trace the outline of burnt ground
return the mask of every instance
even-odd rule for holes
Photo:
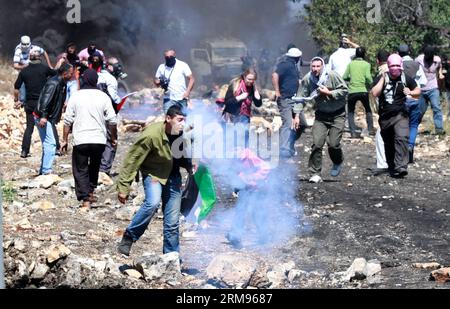
[[[448,150],[449,137],[443,139],[432,135],[420,135],[416,164],[411,166],[409,176],[401,181],[385,175],[373,177],[367,169],[375,166],[375,145],[369,141],[348,139],[347,133],[344,138],[345,168],[341,176],[336,179],[328,178],[331,162],[324,154],[324,184],[308,184],[307,165],[312,134],[308,130],[298,144],[298,164],[285,165],[279,168],[298,169],[298,178],[284,180],[298,183],[297,199],[304,205],[304,213],[311,230],[305,229],[287,241],[273,246],[261,247],[249,244],[240,250],[232,249],[222,233],[217,233],[214,228],[199,230],[195,238],[181,238],[184,276],[179,288],[202,288],[207,284],[206,268],[216,254],[232,252],[259,261],[261,274],[282,263],[294,261],[297,268],[311,274],[293,283],[283,283],[282,288],[447,288],[449,284],[440,284],[429,281],[430,271],[413,268],[412,264],[418,262],[435,262],[450,266],[450,208],[450,154]],[[41,151],[35,147],[33,157],[26,160],[20,159],[18,149],[1,153],[2,175],[6,182],[18,190],[11,198],[23,205],[4,200],[4,221],[5,243],[23,241],[26,247],[18,250],[11,244],[5,250],[6,277],[8,287],[60,287],[65,268],[54,267],[42,281],[33,282],[18,274],[18,260],[27,266],[44,258],[46,249],[53,244],[64,243],[74,255],[89,258],[96,261],[111,260],[119,265],[132,264],[133,258],[141,256],[145,252],[161,253],[162,244],[162,223],[160,214],[152,223],[142,239],[133,247],[132,258],[126,259],[116,253],[116,245],[129,221],[116,219],[115,212],[123,207],[117,202],[114,187],[101,186],[99,190],[100,203],[88,213],[80,212],[73,194],[65,195],[59,194],[56,187],[48,189],[18,189],[18,184],[36,177]],[[355,259],[361,257],[367,260],[376,259],[382,263],[382,270],[375,281],[344,282],[336,279],[336,273],[346,271]],[[173,287],[166,284],[122,277],[118,280],[107,277],[100,281],[86,269],[80,287],[89,288],[148,288]],[[220,188],[219,204],[208,220],[212,227],[221,221],[219,209],[233,207],[230,189]],[[126,151],[137,135],[127,134],[121,138],[115,169],[117,171]],[[56,171],[63,179],[71,179],[71,173],[65,164],[70,164],[70,157],[57,158]],[[43,199],[53,202],[57,208],[45,211],[37,210],[30,205]],[[28,217],[32,229],[16,229],[17,222]],[[134,203],[139,206],[139,195]]]

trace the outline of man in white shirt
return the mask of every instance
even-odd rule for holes
[[[176,52],[172,49],[165,51],[164,55],[165,57],[165,63],[160,65],[156,73],[155,82],[156,86],[163,88],[165,90],[164,103],[164,114],[168,111],[171,106],[177,105],[185,109],[187,108],[188,100],[195,83],[195,79],[188,64],[176,58]],[[186,79],[190,80],[189,83],[186,87]]]
[[[78,201],[83,201],[82,208],[88,210],[93,202],[97,202],[93,192],[97,186],[101,159],[104,151],[107,139],[107,124],[111,133],[112,145],[117,148],[117,123],[116,114],[112,106],[110,98],[104,93],[97,89],[98,75],[95,70],[89,69],[83,73],[83,85],[82,89],[74,94],[69,100],[64,120],[64,128],[63,143],[61,147],[62,152],[67,152],[68,148],[68,137],[72,127],[73,137],[73,153],[72,157],[73,173],[75,181],[76,193]]]
[[[332,70],[338,73],[342,78],[348,66],[356,54],[356,49],[360,46],[353,42],[348,39],[347,35],[343,34],[341,41],[340,46],[337,51],[334,52],[330,57],[327,67],[328,70]]]
[[[31,38],[28,36],[22,36],[20,44],[16,46],[14,53],[13,62],[13,66],[17,71],[21,71],[29,65],[30,59],[30,55],[31,51],[38,54],[39,56],[44,55],[47,63],[51,70],[53,67],[51,63],[48,55],[44,49],[38,46],[31,44]],[[20,89],[20,95],[19,99],[21,102],[25,102],[26,96],[25,86],[23,85]]]

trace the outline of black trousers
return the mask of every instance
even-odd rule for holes
[[[370,105],[369,97],[368,93],[352,93],[354,94],[349,94],[348,99],[348,116],[349,126],[352,133],[356,132],[356,127],[354,119],[354,115],[357,102],[361,101],[364,107],[366,114],[366,118],[368,129],[369,131],[373,130],[373,117]]]
[[[26,153],[27,154],[29,154],[31,145],[32,136],[34,131],[35,125],[35,121],[34,116],[32,111],[27,111],[26,109],[26,129],[24,133],[22,144],[22,151]]]
[[[55,124],[53,123],[52,122],[52,126],[55,139],[56,143],[56,151],[59,151],[61,147],[59,137],[57,128]]]
[[[86,144],[82,145],[74,146],[72,159],[73,171],[75,182],[75,188],[78,201],[86,201],[88,198],[90,193],[93,193],[98,184],[99,171],[102,155],[105,149],[105,145],[101,144]]]
[[[380,119],[379,123],[381,128],[381,134],[383,138],[385,146],[386,161],[387,161],[389,170],[393,172],[407,169],[409,161],[409,153],[408,149],[409,141],[409,117],[401,113],[393,117],[386,119]]]

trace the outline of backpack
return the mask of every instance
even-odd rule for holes
[[[405,72],[406,76],[410,77],[410,78],[415,80],[416,78],[417,72],[418,72],[420,68],[420,64],[415,61],[411,60],[408,60],[403,62],[404,74]]]

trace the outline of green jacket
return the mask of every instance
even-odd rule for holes
[[[164,185],[166,184],[173,168],[173,158],[171,150],[170,143],[165,131],[165,123],[155,123],[146,128],[135,143],[131,148],[124,161],[117,183],[117,189],[119,193],[130,194],[130,187],[135,178],[139,170],[143,176],[150,176]],[[189,168],[187,163],[182,167]],[[187,158],[185,162],[191,162]]]
[[[347,68],[345,74],[344,72],[343,78],[345,81],[349,81],[349,94],[360,93],[367,93],[373,81],[371,74],[371,67],[369,63],[360,58],[357,58],[351,62]]]
[[[316,114],[333,114],[340,111],[345,108],[347,101],[348,88],[344,80],[340,76],[339,74],[333,71],[328,71],[328,78],[325,84],[326,87],[332,92],[332,96],[326,96],[320,95],[311,101],[302,103],[296,103],[293,110],[295,114],[299,114],[303,110],[306,103],[312,104],[313,108],[316,112]],[[301,97],[310,97],[313,93],[310,80],[311,72],[310,72],[302,79],[302,84]]]

